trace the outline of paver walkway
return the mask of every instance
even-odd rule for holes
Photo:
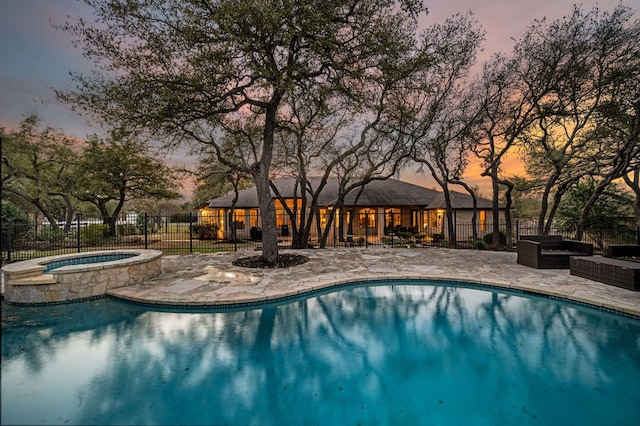
[[[300,250],[290,252],[307,255],[310,259],[306,264],[284,269],[255,269],[236,267],[231,264],[234,259],[260,254],[256,252],[175,255],[163,255],[163,274],[146,282],[109,291],[112,296],[142,303],[163,305],[219,307],[233,305],[251,304],[298,295],[343,283],[372,279],[413,278],[464,281],[518,289],[575,300],[635,315],[640,317],[640,293],[569,275],[569,270],[539,270],[516,264],[516,253],[436,248],[414,249],[350,249]]]

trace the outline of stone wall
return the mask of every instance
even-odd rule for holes
[[[104,296],[108,290],[131,285],[148,280],[157,276],[162,272],[161,252],[152,250],[140,250],[137,256],[127,259],[112,262],[83,264],[63,267],[53,271],[49,274],[35,273],[25,277],[24,270],[35,271],[33,263],[38,260],[15,263],[2,269],[5,280],[5,299],[9,302],[23,304],[59,303],[93,298]],[[55,257],[45,258],[50,262]],[[43,257],[38,263],[44,263]],[[21,271],[20,263],[24,264]]]

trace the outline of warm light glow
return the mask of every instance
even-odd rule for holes
[[[486,215],[487,211],[485,210],[480,210],[479,213],[480,231],[485,231],[486,225],[485,226],[486,219]]]

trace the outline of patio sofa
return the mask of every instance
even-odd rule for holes
[[[570,274],[630,290],[640,291],[640,245],[612,245],[607,248],[606,257],[578,258],[572,258],[570,262]]]
[[[570,256],[593,256],[593,244],[570,240],[564,240],[561,235],[531,235],[529,236],[521,236],[517,243],[517,263],[539,269],[568,269]]]

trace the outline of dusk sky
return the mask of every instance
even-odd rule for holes
[[[100,133],[99,129],[91,126],[85,119],[70,111],[68,106],[59,104],[55,99],[53,89],[72,88],[69,71],[89,72],[91,64],[81,56],[81,51],[73,48],[70,35],[55,29],[54,25],[82,16],[89,17],[92,10],[82,2],[74,0],[0,0],[0,127],[13,128],[29,113],[36,112],[43,120],[43,125],[62,129],[68,136],[83,138],[92,133]],[[604,1],[586,0],[575,2],[571,0],[442,0],[425,2],[431,13],[423,20],[425,25],[442,22],[451,15],[471,10],[486,33],[484,49],[479,58],[481,62],[496,52],[510,52],[513,45],[513,39],[518,39],[534,19],[546,17],[551,21],[571,13],[573,3],[581,4],[586,12],[595,6],[610,11],[620,2],[613,0]],[[621,3],[640,11],[640,0],[626,0]],[[402,178],[416,183],[420,180],[407,173]]]

